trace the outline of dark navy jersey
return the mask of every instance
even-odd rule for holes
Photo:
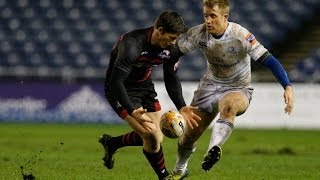
[[[151,71],[153,67],[158,65],[163,64],[164,80],[168,94],[178,109],[186,105],[182,95],[181,84],[176,74],[176,70],[179,57],[183,55],[176,44],[166,48],[162,48],[151,44],[151,39],[154,28],[150,26],[150,28],[132,31],[122,35],[111,51],[111,54],[109,66],[107,70],[105,82],[105,93],[111,93],[126,110],[130,113],[135,109],[131,102],[126,89],[130,88],[131,89],[139,88],[143,84],[152,83],[151,78]]]
[[[182,54],[179,49],[177,45],[173,45],[168,48],[162,48],[151,45],[151,36],[154,28],[147,28],[133,31],[125,34],[121,36],[119,40],[115,45],[112,50],[111,55],[110,62],[107,73],[107,82],[110,78],[111,74],[113,68],[118,68],[130,74],[129,75],[125,83],[138,83],[150,80],[152,68],[158,65],[162,64],[166,64],[164,67],[164,71],[174,71],[176,67],[175,66],[179,59]]]

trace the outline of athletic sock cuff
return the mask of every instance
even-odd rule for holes
[[[229,122],[231,121],[220,119],[219,119],[215,122],[218,123],[224,124],[228,125],[232,130],[234,127],[233,123]]]

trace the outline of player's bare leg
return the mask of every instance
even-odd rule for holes
[[[161,144],[163,140],[163,135],[160,129],[160,118],[162,113],[160,112],[151,112],[146,114],[150,119],[154,120],[155,129],[152,133],[148,133],[144,135],[140,135],[144,141],[143,152],[148,161],[158,176],[159,179],[171,179],[167,177],[170,176],[170,175],[165,165],[165,161],[162,149]]]
[[[193,152],[195,151],[196,147],[196,143],[197,141],[210,124],[216,115],[217,114],[211,114],[203,112],[197,110],[193,112],[202,118],[201,119],[198,123],[199,126],[192,129],[191,128],[187,126],[184,133],[181,137],[178,142],[178,150],[176,162],[173,175],[174,179],[182,179],[188,176],[188,173],[187,168],[188,162]]]
[[[204,158],[202,163],[202,167],[205,171],[209,171],[215,163],[216,163],[220,160],[222,153],[221,147],[231,135],[233,129],[233,125],[236,115],[245,112],[249,105],[248,99],[240,92],[230,92],[224,96],[219,102],[219,107],[220,117],[214,125],[211,137],[208,151]]]
[[[136,134],[138,134],[138,137],[141,139],[141,144],[139,139],[133,139],[138,141],[134,144],[140,143],[143,147],[143,153],[146,157],[152,167],[157,174],[159,179],[163,179],[170,174],[166,169],[162,150],[161,145],[162,140],[163,142],[163,135],[160,129],[160,122],[161,112],[149,112],[144,115],[153,120],[153,123],[144,122],[140,124],[140,123],[130,116],[127,116],[124,120],[128,122],[128,123],[134,130],[133,132],[128,133],[126,137],[130,139],[131,138],[137,137]],[[105,165],[108,164],[108,168],[113,167],[114,159],[113,155],[117,151],[113,150],[118,148],[113,147],[111,143],[104,143],[109,145],[108,146],[104,146],[106,151],[106,156],[105,154],[104,160],[107,158],[108,161],[105,161]],[[110,136],[104,135],[106,137],[110,140]],[[131,135],[134,132],[134,136]],[[112,149],[112,152],[109,150]]]

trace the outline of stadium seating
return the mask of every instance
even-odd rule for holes
[[[58,1],[52,0],[36,0],[32,1],[24,0],[11,1],[7,0],[0,0],[0,15],[1,19],[0,28],[0,77],[10,76],[14,77],[19,76],[36,77],[71,78],[100,79],[104,77],[104,73],[108,63],[109,53],[113,45],[121,34],[134,29],[152,26],[155,17],[164,9],[174,9],[184,16],[187,25],[192,26],[203,22],[202,13],[202,3],[197,0],[157,0],[153,1],[143,0],[65,0]],[[301,27],[302,22],[311,17],[320,5],[320,0],[285,0],[279,1],[259,0],[247,0],[245,4],[240,0],[232,0],[231,20],[239,23],[253,32],[256,36],[266,47],[271,48],[273,44],[283,40],[287,32],[296,30]],[[206,68],[206,63],[198,51],[182,59],[181,66],[184,72],[180,72],[182,80],[199,80]],[[154,73],[154,79],[162,79],[162,73],[157,69]]]
[[[292,81],[299,82],[320,82],[320,48],[318,49],[316,49],[310,52],[310,54],[307,58],[303,59],[298,63],[294,69],[289,72],[289,75],[292,80]]]

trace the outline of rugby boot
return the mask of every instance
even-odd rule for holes
[[[104,162],[104,167],[105,165],[108,169],[112,169],[114,165],[114,156],[116,152],[116,149],[112,148],[112,143],[111,145],[110,141],[112,137],[112,136],[105,134],[103,134],[99,139],[99,141],[102,145],[104,147],[105,153],[104,157],[102,159]]]
[[[189,173],[187,169],[182,173],[174,172],[172,172],[172,176],[173,180],[180,180],[187,179],[189,175]]]
[[[202,164],[202,169],[206,171],[209,171],[213,166],[215,164],[219,161],[222,155],[222,151],[220,147],[218,146],[213,146],[207,153],[204,157]]]

